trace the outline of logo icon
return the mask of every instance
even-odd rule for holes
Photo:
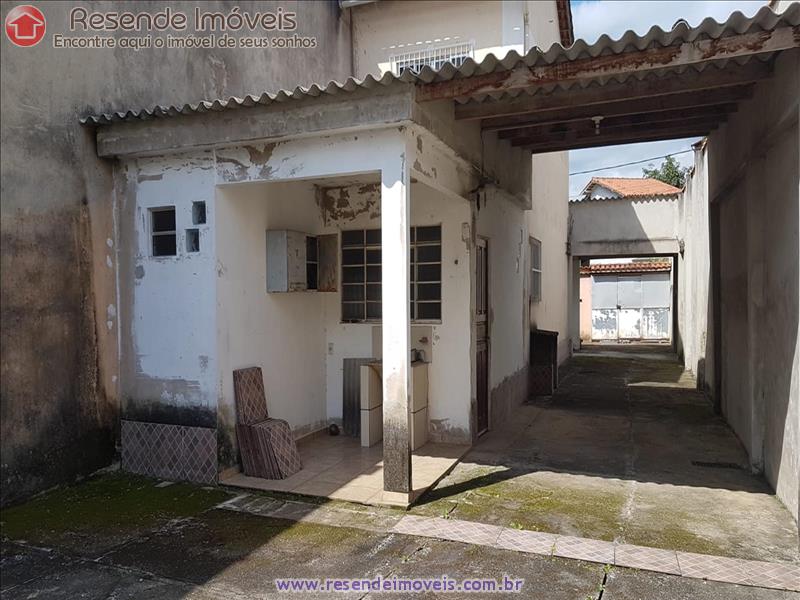
[[[41,11],[35,7],[30,5],[20,5],[10,10],[5,19],[5,31],[8,38],[13,44],[22,47],[27,47],[36,45],[43,39],[46,29],[45,17]]]

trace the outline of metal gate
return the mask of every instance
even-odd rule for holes
[[[592,275],[592,340],[669,340],[671,332],[671,304],[672,292],[669,272],[659,272],[625,275]]]

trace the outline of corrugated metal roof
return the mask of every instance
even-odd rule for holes
[[[749,19],[737,10],[722,24],[709,17],[692,29],[683,21],[667,32],[654,25],[643,37],[630,30],[616,41],[605,34],[592,44],[580,39],[568,48],[555,44],[545,51],[535,47],[523,57],[511,50],[502,60],[491,54],[479,63],[470,58],[457,68],[447,62],[438,72],[426,66],[417,74],[405,70],[399,77],[389,72],[378,78],[369,75],[362,80],[350,78],[343,82],[332,81],[323,86],[315,83],[307,87],[298,86],[292,90],[280,90],[276,92],[204,101],[193,103],[94,114],[83,117],[80,122],[91,125],[106,125],[114,122],[151,119],[226,110],[277,103],[391,85],[397,81],[412,84],[425,84],[512,70],[519,66],[533,67],[609,55],[620,55],[652,48],[673,46],[704,39],[717,39],[729,36],[760,31],[770,31],[781,26],[800,26],[800,4],[794,3],[780,15],[765,6]],[[613,80],[620,81],[620,77],[612,77]],[[746,62],[746,58],[736,62]]]

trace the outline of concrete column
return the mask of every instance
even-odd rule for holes
[[[382,302],[383,414],[384,491],[409,494],[411,490],[410,411],[411,390],[410,383],[409,243],[410,191],[410,177],[405,152],[397,156],[397,163],[382,171],[381,219],[382,237]]]
[[[571,257],[568,263],[568,334],[570,341],[572,351],[576,351],[580,349],[580,258]]]

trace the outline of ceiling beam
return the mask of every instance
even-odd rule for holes
[[[679,127],[673,124],[667,127],[662,127],[642,129],[637,130],[632,128],[616,130],[609,133],[597,135],[586,135],[560,138],[554,137],[550,138],[530,139],[526,142],[520,140],[513,144],[535,153],[550,152],[635,143],[701,136],[705,136],[717,127],[721,122],[701,122],[685,124]]]
[[[696,128],[698,129],[684,129],[671,132],[665,131],[653,133],[647,136],[637,135],[630,137],[620,135],[619,137],[597,140],[583,140],[566,143],[558,143],[554,142],[540,145],[531,145],[524,148],[534,154],[566,151],[646,142],[659,141],[705,136],[712,130]]]
[[[771,75],[771,64],[758,61],[752,61],[744,65],[728,65],[724,68],[710,67],[701,72],[692,70],[681,73],[670,73],[661,77],[653,75],[643,79],[632,78],[622,83],[614,81],[602,85],[593,84],[583,88],[566,89],[556,88],[548,92],[540,90],[534,95],[522,94],[514,98],[467,103],[455,106],[455,119],[478,119],[534,113],[548,110],[573,108],[579,106],[603,104],[628,100],[666,96],[680,93],[697,92],[732,86],[739,86],[759,81]]]
[[[679,93],[636,100],[626,99],[610,103],[553,109],[528,114],[484,119],[482,123],[482,130],[497,132],[517,129],[521,127],[577,121],[598,116],[609,117],[660,112],[675,109],[688,109],[737,102],[751,97],[753,92],[753,83],[747,85],[685,93]]]
[[[685,119],[681,121],[673,121],[656,124],[641,124],[622,127],[609,128],[596,134],[594,130],[587,130],[571,131],[515,138],[509,141],[514,147],[536,145],[541,143],[560,142],[567,143],[584,139],[599,140],[620,135],[631,136],[638,134],[645,135],[662,131],[670,131],[678,129],[690,128],[693,130],[697,128],[706,128],[710,130],[726,120],[724,117],[715,119],[701,117],[694,119]]]
[[[547,124],[502,131],[497,134],[501,139],[514,140],[522,138],[533,138],[544,135],[577,133],[584,132],[593,135],[597,132],[603,133],[609,130],[639,125],[654,125],[664,123],[681,123],[689,119],[723,120],[730,113],[736,110],[737,106],[734,102],[728,104],[698,107],[691,109],[676,109],[652,113],[646,113],[604,118],[596,124],[592,119],[563,123]]]
[[[712,39],[697,39],[672,46],[660,47],[650,46],[642,50],[634,50],[618,54],[602,54],[598,56],[531,66],[521,65],[509,71],[501,71],[446,81],[420,84],[416,98],[418,102],[459,98],[499,92],[511,92],[540,87],[549,84],[587,81],[601,77],[607,78],[615,76],[703,64],[718,60],[727,60],[780,51],[800,47],[800,26],[779,27],[769,31],[754,31]]]

